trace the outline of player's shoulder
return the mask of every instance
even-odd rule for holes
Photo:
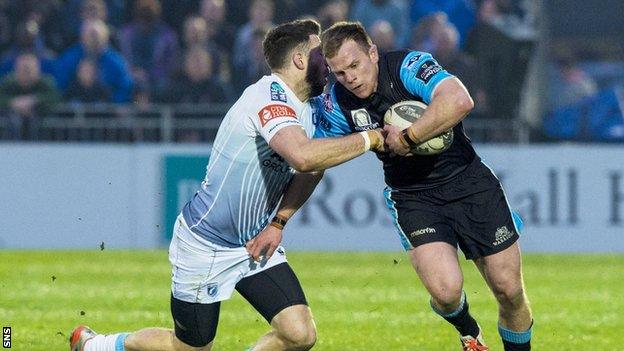
[[[402,60],[401,68],[409,70],[413,69],[417,67],[422,63],[428,60],[433,60],[432,54],[427,52],[422,51],[410,50],[404,50],[404,54]]]
[[[286,88],[284,83],[274,75],[268,75],[263,77],[250,87],[251,91],[250,92],[253,96],[254,100],[258,102],[258,104],[264,105],[272,103],[279,104],[285,104],[292,105],[292,98],[289,93],[290,90]]]
[[[320,110],[326,115],[340,115],[341,113],[340,106],[337,99],[337,95],[343,91],[340,89],[344,87],[338,83],[333,83],[326,92],[318,96],[311,99],[310,102],[314,109]]]
[[[397,62],[401,63],[404,59],[411,51],[407,49],[396,49],[398,50],[394,50],[386,52],[381,55],[381,59],[390,62]]]
[[[257,82],[251,85],[244,91],[239,100],[243,104],[242,108],[245,110],[245,115],[254,116],[266,116],[269,110],[272,115],[281,115],[296,116],[299,109],[289,94],[290,90],[284,87],[284,83],[279,80],[275,75],[267,75],[258,80]]]

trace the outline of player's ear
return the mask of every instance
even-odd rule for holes
[[[369,56],[371,59],[371,61],[375,64],[378,62],[379,58],[378,50],[376,45],[374,44],[373,43],[369,49]]]
[[[303,70],[306,68],[305,61],[305,55],[300,51],[295,51],[292,57],[293,63],[298,69]]]

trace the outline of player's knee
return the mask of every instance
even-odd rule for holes
[[[289,344],[288,350],[298,351],[301,350],[308,350],[312,348],[316,342],[316,330],[315,326],[313,322],[307,323],[296,323],[290,326],[289,326],[288,330],[282,331],[282,337],[286,339],[288,346]]]
[[[498,302],[503,308],[510,309],[514,309],[520,307],[526,303],[526,297],[523,288],[521,284],[509,284],[507,285],[500,286],[494,289],[494,294]]]
[[[440,285],[431,291],[432,299],[435,304],[443,310],[453,309],[460,303],[462,295],[462,288],[461,284],[455,284],[450,283],[446,284]]]

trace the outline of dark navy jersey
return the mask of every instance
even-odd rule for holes
[[[360,99],[339,83],[334,84],[328,93],[312,100],[318,114],[317,128],[314,137],[342,136],[361,131],[382,127],[384,115],[390,106],[400,101],[415,100],[429,104],[435,89],[441,81],[452,76],[438,64],[429,53],[403,50],[390,52],[380,56],[379,64],[379,72],[377,90],[366,99]],[[392,156],[388,153],[377,153],[378,158],[383,162],[385,181],[392,189],[406,191],[432,188],[447,182],[462,171],[475,159],[476,155],[470,141],[463,130],[462,122],[453,127],[454,139],[450,149],[436,155]]]

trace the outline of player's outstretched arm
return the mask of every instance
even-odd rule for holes
[[[282,240],[282,230],[285,224],[307,200],[313,192],[317,185],[323,177],[323,172],[300,173],[296,173],[293,178],[278,207],[276,214],[276,219],[269,224],[260,234],[246,244],[247,250],[254,260],[259,261],[262,255],[267,258],[271,257],[275,250]]]
[[[387,125],[383,128],[387,132],[386,141],[390,149],[396,153],[403,155],[409,152],[409,148],[405,141],[400,138],[409,137],[414,143],[419,144],[439,135],[459,123],[474,107],[474,103],[467,90],[458,78],[452,77],[448,77],[440,82],[433,93],[431,101],[424,113],[422,117],[415,121],[406,131],[407,135],[400,136],[401,130],[393,126]]]
[[[308,138],[301,127],[295,126],[290,126],[282,129],[272,138],[269,144],[271,148],[290,163],[289,164],[299,172],[305,172],[320,171],[335,166],[352,159],[364,153],[369,150],[379,150],[383,148],[383,137],[380,130],[371,130],[343,137],[312,139]]]

